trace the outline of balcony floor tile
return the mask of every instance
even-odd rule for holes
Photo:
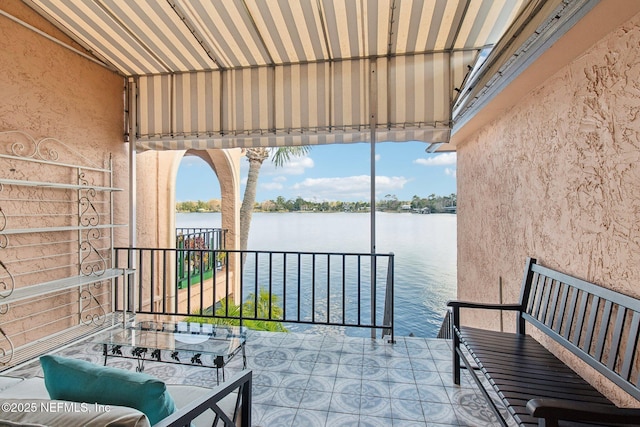
[[[249,331],[246,349],[248,368],[253,369],[253,396],[252,417],[254,426],[403,426],[491,426],[499,424],[477,389],[469,373],[463,370],[461,386],[453,385],[451,377],[451,350],[449,341],[411,337],[399,337],[394,345],[379,339],[346,337],[335,335],[309,335],[297,333],[278,333]],[[159,377],[168,383],[196,385],[210,387],[215,384],[216,373],[212,369],[147,362],[145,366],[147,373]],[[104,361],[101,345],[84,341],[59,351],[63,355],[87,360],[101,365]],[[13,369],[10,376],[42,376],[38,361]],[[136,361],[112,358],[107,365],[132,370],[136,367]],[[226,378],[242,369],[242,359],[238,356],[225,367]]]

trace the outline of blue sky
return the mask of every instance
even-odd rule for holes
[[[307,156],[293,159],[284,167],[276,168],[269,158],[261,166],[256,200],[260,202],[282,196],[286,199],[294,199],[299,196],[306,200],[323,201],[368,201],[370,197],[370,145],[366,143],[313,146]],[[424,150],[428,145],[421,142],[377,143],[376,148],[376,199],[381,200],[388,194],[396,195],[399,200],[410,200],[415,195],[426,197],[432,194],[443,196],[456,192],[456,153],[427,154]],[[216,175],[205,162],[194,156],[187,156],[182,160],[178,173],[176,189],[176,201],[219,199],[221,195]],[[241,163],[242,197],[248,169],[248,162],[243,156]]]

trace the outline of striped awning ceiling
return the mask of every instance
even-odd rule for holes
[[[358,142],[370,140],[372,126],[376,129],[376,141],[422,141],[430,143],[447,142],[451,126],[451,105],[467,73],[474,66],[480,50],[496,43],[529,0],[64,0],[24,0],[104,62],[126,76],[137,86],[137,143],[141,149],[221,148]]]

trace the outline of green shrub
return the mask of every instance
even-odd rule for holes
[[[279,303],[280,298],[275,295],[271,295],[271,302],[269,298],[269,293],[266,289],[260,288],[257,303],[257,317],[256,314],[256,301],[255,294],[251,293],[246,301],[242,304],[243,318],[243,326],[253,330],[276,332],[288,332],[281,322],[266,320],[269,316],[269,308],[271,308],[271,318],[276,319],[283,319],[283,310]],[[195,315],[185,319],[185,321],[192,322],[225,325],[240,326],[240,306],[227,298],[223,298],[220,302],[220,306],[215,311],[215,316],[221,317],[203,317]],[[245,317],[255,317],[259,320],[248,319]]]

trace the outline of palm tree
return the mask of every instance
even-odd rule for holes
[[[248,176],[240,212],[240,250],[246,250],[248,241],[251,220],[255,202],[259,172],[263,162],[273,154],[272,160],[276,167],[281,167],[293,157],[299,157],[307,154],[310,150],[310,146],[292,146],[290,147],[281,147],[276,149],[264,148],[252,148],[246,149],[245,154],[249,163],[249,169]]]

